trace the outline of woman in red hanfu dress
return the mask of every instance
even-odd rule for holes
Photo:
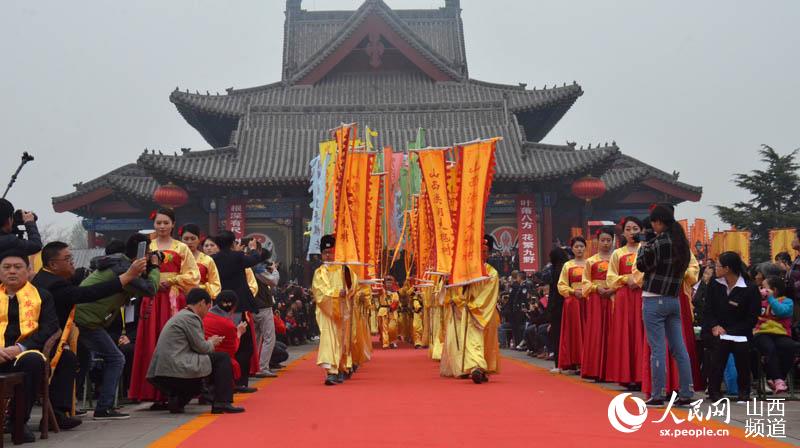
[[[700,266],[694,255],[690,253],[690,262],[685,274],[683,284],[679,295],[682,332],[685,344],[690,360],[692,370],[693,390],[700,391],[705,390],[705,384],[701,374],[697,353],[693,319],[693,306],[691,300],[694,285],[699,281]],[[668,394],[672,391],[678,391],[680,387],[677,364],[667,349],[665,387]],[[642,365],[643,369],[643,375],[642,392],[649,397],[652,390],[650,364],[650,348],[645,336]]]
[[[583,319],[581,313],[581,302],[585,300],[583,292],[583,274],[586,263],[584,256],[586,248],[586,240],[579,236],[572,240],[571,245],[575,258],[565,263],[560,275],[558,285],[558,291],[564,298],[561,326],[561,332],[559,345],[558,368],[566,373],[570,373],[580,368],[583,346]]]
[[[587,298],[586,322],[584,328],[583,350],[581,366],[581,377],[599,381],[605,381],[608,339],[612,309],[611,298],[613,294],[612,290],[608,288],[606,282],[609,263],[612,251],[614,236],[613,230],[603,228],[597,231],[598,245],[598,253],[588,259],[583,274],[583,290]]]
[[[176,313],[185,307],[185,294],[191,289],[199,285],[200,275],[194,256],[185,244],[172,238],[175,221],[174,211],[170,209],[160,209],[150,215],[154,222],[155,238],[150,242],[149,251],[154,252],[159,251],[163,256],[160,266],[160,287],[155,297],[144,297],[141,303],[129,393],[130,399],[142,401],[156,401],[152,409],[167,409],[165,397],[146,380],[146,374],[160,333],[167,321]]]
[[[645,337],[642,312],[642,288],[643,276],[635,267],[639,244],[637,239],[642,227],[641,221],[634,217],[627,217],[622,220],[623,234],[626,239],[626,245],[614,251],[609,262],[609,270],[607,276],[608,287],[614,292],[612,317],[607,350],[607,365],[605,377],[608,381],[617,382],[631,389],[640,387],[642,380],[642,363],[643,343]]]

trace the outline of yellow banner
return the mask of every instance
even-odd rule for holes
[[[454,243],[454,237],[453,224],[448,191],[448,183],[445,156],[445,150],[431,150],[419,152],[419,162],[422,173],[424,185],[428,193],[427,196],[432,217],[436,251],[436,271],[449,273],[452,268],[452,263]]]
[[[709,258],[716,260],[718,259],[720,254],[724,251],[724,232],[714,232],[710,246],[709,254]]]
[[[783,252],[788,252],[793,260],[798,256],[798,252],[793,249],[791,244],[796,235],[794,228],[783,228],[777,229],[770,230],[769,236],[770,240],[771,256],[771,260],[774,261],[777,254]]]
[[[747,231],[726,231],[724,235],[724,251],[731,251],[739,254],[746,265],[750,266],[750,242],[751,232]]]
[[[451,284],[470,283],[487,275],[482,256],[485,211],[494,171],[494,157],[497,140],[493,139],[469,144],[458,147],[458,163],[457,167],[459,182],[457,196],[457,205],[455,221],[455,243],[452,273],[450,280]]]

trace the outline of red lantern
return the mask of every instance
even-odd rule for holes
[[[592,176],[587,176],[577,180],[572,184],[571,191],[577,197],[583,199],[588,202],[601,197],[606,193],[606,187],[603,180]]]
[[[153,199],[158,205],[174,208],[178,208],[184,206],[188,201],[188,193],[184,189],[169,182],[168,184],[159,186],[153,194]]]

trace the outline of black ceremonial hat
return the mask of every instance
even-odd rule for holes
[[[335,238],[333,235],[329,234],[322,236],[322,237],[320,241],[320,250],[322,251],[328,249],[334,248],[335,246]]]

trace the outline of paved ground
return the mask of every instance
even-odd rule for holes
[[[787,438],[777,440],[795,445],[800,447],[800,401],[785,401],[785,416],[786,422],[785,426]],[[511,358],[543,368],[550,369],[554,366],[552,361],[545,361],[527,356],[524,352],[504,349],[502,352],[505,356]],[[731,402],[731,420],[730,424],[745,429],[747,418],[747,406],[743,404],[736,404],[735,400]],[[624,388],[616,384],[602,383],[603,384],[594,383],[599,387],[609,390],[624,392]],[[577,381],[584,381],[572,375],[572,378]],[[702,398],[701,394],[697,393],[695,398]],[[638,393],[638,396],[644,398],[644,394]],[[707,409],[704,405],[702,409]]]
[[[151,443],[201,414],[210,412],[209,406],[187,405],[185,414],[174,415],[164,411],[158,412],[148,411],[149,403],[125,406],[121,411],[132,414],[129,420],[115,421],[93,421],[90,415],[84,418],[84,423],[75,429],[58,433],[51,433],[48,440],[40,440],[28,446],[46,448],[50,447],[67,448],[124,448],[146,447]],[[289,347],[290,358],[285,364],[289,363],[316,348],[316,344],[296,347]],[[35,407],[31,428],[39,424],[40,409]],[[4,440],[6,446],[12,446],[10,435],[6,434]],[[34,435],[39,436],[38,430]]]
[[[124,448],[144,447],[198,416],[209,411],[208,406],[188,405],[186,414],[172,415],[166,412],[152,412],[146,410],[149,404],[124,406],[123,412],[131,413],[131,419],[122,421],[93,421],[90,416],[85,418],[84,424],[73,430],[51,435],[48,440],[38,440],[33,446],[45,448],[49,447],[68,448]],[[800,447],[800,401],[787,401],[785,405],[786,430],[788,438],[782,440]],[[553,363],[529,357],[523,352],[503,350],[503,354],[510,358],[549,370]],[[733,403],[731,407],[731,424],[744,428],[746,419],[746,406]],[[290,358],[288,363],[315,349],[315,344],[289,348]],[[613,391],[624,390],[615,384],[600,384],[597,386]],[[36,408],[31,421],[37,423],[40,417]],[[11,446],[10,435],[5,435],[5,443]]]

